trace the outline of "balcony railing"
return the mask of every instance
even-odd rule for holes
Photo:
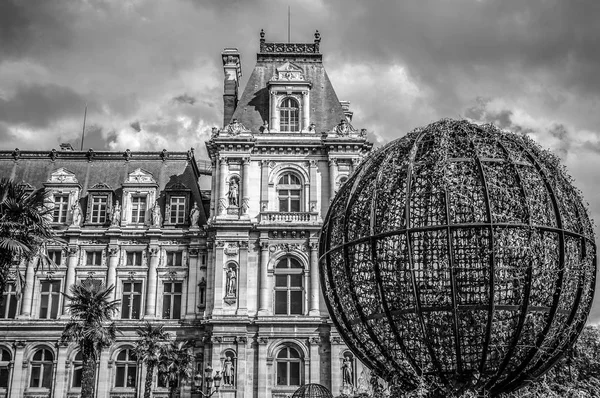
[[[265,211],[260,213],[259,220],[261,224],[315,224],[320,222],[318,212],[281,212]]]

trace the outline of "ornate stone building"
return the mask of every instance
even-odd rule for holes
[[[38,269],[35,261],[19,265],[27,280],[22,295],[16,295],[16,278],[8,285],[0,317],[0,397],[57,397],[78,396],[82,361],[75,344],[60,344],[61,330],[68,319],[66,298],[62,295],[76,281],[90,277],[115,286],[115,298],[122,300],[116,324],[124,333],[100,355],[97,392],[98,398],[142,396],[145,371],[134,356],[135,329],[145,321],[162,323],[179,339],[195,340],[196,371],[200,373],[209,365],[223,374],[219,397],[230,398],[287,397],[305,383],[321,383],[337,395],[355,390],[368,380],[333,328],[321,297],[318,272],[318,233],[332,196],[373,146],[366,140],[366,130],[354,130],[348,102],[340,102],[323,67],[319,32],[312,43],[268,43],[262,31],[256,65],[241,96],[238,92],[241,73],[240,53],[226,48],[222,54],[224,69],[224,128],[214,128],[207,145],[210,161],[197,160],[191,152],[105,152],[61,150],[0,152],[0,173],[35,188],[45,187],[51,194],[53,208],[52,223],[65,245],[48,244],[48,254],[57,266]],[[167,391],[155,375],[154,396],[166,396]],[[182,386],[182,397],[196,396],[193,383]]]

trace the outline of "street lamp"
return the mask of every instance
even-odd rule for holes
[[[206,398],[210,397],[214,394],[219,390],[222,377],[220,374],[220,371],[216,371],[215,375],[213,377],[213,369],[209,364],[204,371],[205,375],[203,380],[201,373],[197,372],[194,376],[194,380],[195,392]],[[206,386],[206,392],[202,390],[203,381]]]

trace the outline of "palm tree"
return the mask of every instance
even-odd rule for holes
[[[107,287],[100,281],[89,278],[70,287],[70,295],[64,294],[71,301],[68,305],[68,311],[72,318],[63,330],[62,339],[66,341],[75,341],[81,351],[83,363],[81,393],[81,398],[93,398],[94,392],[96,369],[96,361],[102,348],[110,346],[115,341],[117,329],[111,317],[118,311],[119,300],[111,300],[114,286]]]
[[[137,357],[146,365],[146,374],[144,390],[144,398],[151,398],[152,381],[154,370],[158,365],[162,355],[165,351],[166,344],[170,338],[170,334],[164,330],[164,324],[154,325],[147,321],[144,326],[138,328],[136,331],[138,338],[135,348]]]
[[[165,349],[159,363],[159,375],[169,387],[169,397],[174,398],[179,385],[190,379],[193,373],[193,366],[194,358],[193,349],[194,343],[191,341],[172,341]]]
[[[32,192],[25,186],[3,177],[0,181],[0,293],[4,291],[7,278],[10,270],[22,260],[29,260],[34,256],[39,253],[45,242],[54,238],[53,233],[48,221],[47,216],[51,210],[47,205],[47,193],[43,188]],[[0,305],[3,298],[0,294]]]

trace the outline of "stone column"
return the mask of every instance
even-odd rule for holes
[[[227,158],[220,158],[220,168],[219,173],[220,177],[219,182],[220,193],[219,194],[218,213],[220,215],[227,215],[228,200],[227,196],[228,190],[227,177],[228,167],[228,163]]]
[[[336,335],[330,337],[331,349],[330,354],[331,352],[331,393],[336,396],[341,393],[342,383],[342,379],[340,359],[341,352],[343,348],[341,338]]]
[[[269,129],[272,130],[279,130],[279,115],[277,111],[277,96],[276,92],[271,92],[270,99],[270,124]]]
[[[214,281],[213,285],[214,291],[214,301],[213,314],[221,315],[222,313],[224,293],[223,290],[223,277],[224,269],[223,271],[224,262],[223,264],[225,242],[221,241],[214,242],[216,247],[215,250],[215,261],[213,269],[214,271]]]
[[[206,303],[205,312],[207,316],[211,315],[213,310],[215,301],[214,288],[214,278],[215,268],[214,264],[215,254],[214,243],[208,240],[207,245],[207,257],[206,280],[205,303]]]
[[[318,199],[317,190],[317,162],[314,160],[309,160],[309,176],[310,180],[309,197],[309,211],[317,211],[317,197]]]
[[[66,280],[63,292],[66,294],[70,294],[70,287],[75,283],[76,271],[76,267],[78,262],[78,258],[79,250],[76,246],[70,246],[68,249],[68,259],[66,276]],[[64,297],[63,308],[63,315],[66,315],[68,306],[70,304],[70,300],[66,297]]]
[[[322,340],[318,336],[309,338],[310,350],[310,362],[309,381],[306,383],[316,383],[321,384],[320,379],[320,357],[319,348]]]
[[[250,195],[249,170],[250,158],[242,158],[242,179],[243,177],[242,186],[242,190],[243,194],[241,206],[241,214],[245,217],[248,213]]]
[[[248,385],[246,377],[248,375],[252,375],[252,373],[248,371],[247,367],[251,367],[251,360],[247,359],[247,336],[240,336],[236,338],[237,346],[237,368],[235,371],[236,377],[237,375],[237,380],[234,380],[237,388],[236,398],[252,397],[252,392],[251,390],[246,393],[246,389],[248,389]]]
[[[187,292],[186,296],[187,298],[186,311],[185,318],[191,319],[195,318],[197,301],[196,297],[198,293],[198,287],[199,279],[198,281],[199,261],[199,248],[195,247],[190,247],[189,252],[189,269],[187,285]]]
[[[267,315],[269,312],[269,308],[268,303],[269,299],[268,276],[269,248],[268,241],[260,241],[261,255],[260,259],[259,290],[259,306],[258,315]]]
[[[269,372],[273,366],[267,366],[267,346],[269,341],[268,337],[257,337],[258,364],[257,381],[257,397],[265,397],[270,396],[267,394],[268,388],[268,380]]]
[[[107,281],[106,287],[114,286],[113,292],[111,298],[115,299],[117,288],[116,284],[117,282],[116,277],[120,251],[118,246],[109,246],[108,250],[109,260],[108,262]]]
[[[269,161],[265,159],[261,161],[261,185],[260,190],[261,188],[260,201],[260,207],[259,211],[262,212],[268,210],[268,190],[269,168]]]
[[[247,310],[248,284],[248,278],[247,274],[248,270],[248,241],[240,241],[239,258],[239,264],[238,285],[239,289],[238,293],[238,304],[237,315],[247,315],[248,311]]]
[[[25,341],[16,341],[14,345],[15,352],[13,360],[14,365],[12,371],[12,381],[10,390],[9,397],[24,397],[24,391],[27,380],[24,379],[27,377],[27,366],[24,362]]]
[[[109,369],[109,356],[110,348],[103,348],[99,356],[98,372],[98,376],[96,398],[108,398],[111,387],[110,378],[112,369]]]
[[[305,91],[304,90],[302,100],[303,98],[303,104],[302,125],[302,131],[304,131],[308,132],[308,130],[310,122],[310,102],[309,91]]]
[[[35,280],[35,276],[34,259],[27,262],[25,277],[25,285],[23,289],[23,299],[20,312],[20,316],[17,318],[30,318],[32,311],[32,304],[34,291],[33,287]]]
[[[212,189],[211,200],[210,211],[212,212],[207,216],[212,217],[218,215],[218,195],[219,191],[217,174],[217,170],[216,170],[218,163],[217,159],[212,159],[211,162],[212,175],[211,176],[211,184]],[[201,204],[198,205],[201,206]]]
[[[68,343],[60,342],[57,345],[57,352],[55,364],[55,375],[54,379],[52,397],[66,397],[67,395],[68,387],[65,382],[68,378],[68,373],[70,368],[72,368],[72,364],[67,364]]]
[[[337,159],[333,158],[329,160],[329,169],[330,189],[330,193],[329,201],[333,200],[333,199],[335,195],[336,182],[337,170]]]
[[[145,316],[147,318],[154,318],[156,315],[156,303],[157,281],[157,270],[159,259],[159,255],[160,251],[157,246],[153,246],[149,248],[150,258],[147,279],[147,284]]]
[[[310,246],[310,305],[309,316],[320,316],[319,301],[319,277],[318,254],[318,243],[312,241],[309,246]]]

